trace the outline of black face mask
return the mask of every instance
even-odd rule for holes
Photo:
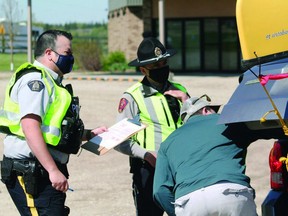
[[[53,50],[51,50],[59,55],[57,62],[54,62],[59,69],[63,74],[66,74],[72,71],[73,66],[74,62],[74,57],[71,53],[71,55],[62,55]]]
[[[169,75],[170,69],[169,71],[169,66],[167,65],[165,66],[160,68],[154,69],[149,70],[149,77],[154,81],[158,83],[159,83],[163,84],[167,82]]]

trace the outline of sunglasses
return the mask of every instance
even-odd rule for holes
[[[205,94],[203,95],[192,102],[192,105],[196,104],[196,102],[205,97],[206,99],[206,101],[211,102],[211,98],[207,95]]]

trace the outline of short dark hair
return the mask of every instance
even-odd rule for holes
[[[65,31],[59,30],[47,30],[40,35],[37,40],[36,43],[34,54],[34,58],[36,59],[38,57],[43,55],[44,51],[48,48],[55,49],[55,45],[57,37],[60,36],[64,36],[70,40],[74,39],[73,38],[71,33]]]

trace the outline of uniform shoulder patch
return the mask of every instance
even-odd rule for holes
[[[41,81],[37,80],[31,80],[33,81],[29,81],[28,86],[32,92],[33,91],[39,92],[43,89],[44,89],[45,86],[44,85]]]
[[[120,103],[119,101],[118,112],[121,113],[122,113],[126,106],[127,106],[128,102],[129,101],[125,98],[121,98]]]

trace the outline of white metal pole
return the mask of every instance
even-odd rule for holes
[[[31,4],[31,0],[27,0],[28,6],[27,4],[28,8],[27,6],[28,9],[27,14],[27,50],[28,62],[32,63],[32,13]]]
[[[161,43],[165,46],[165,24],[164,19],[165,21],[164,16],[165,18],[164,11],[165,11],[164,8],[165,8],[164,3],[165,0],[159,0],[158,4],[159,8],[159,39]]]

